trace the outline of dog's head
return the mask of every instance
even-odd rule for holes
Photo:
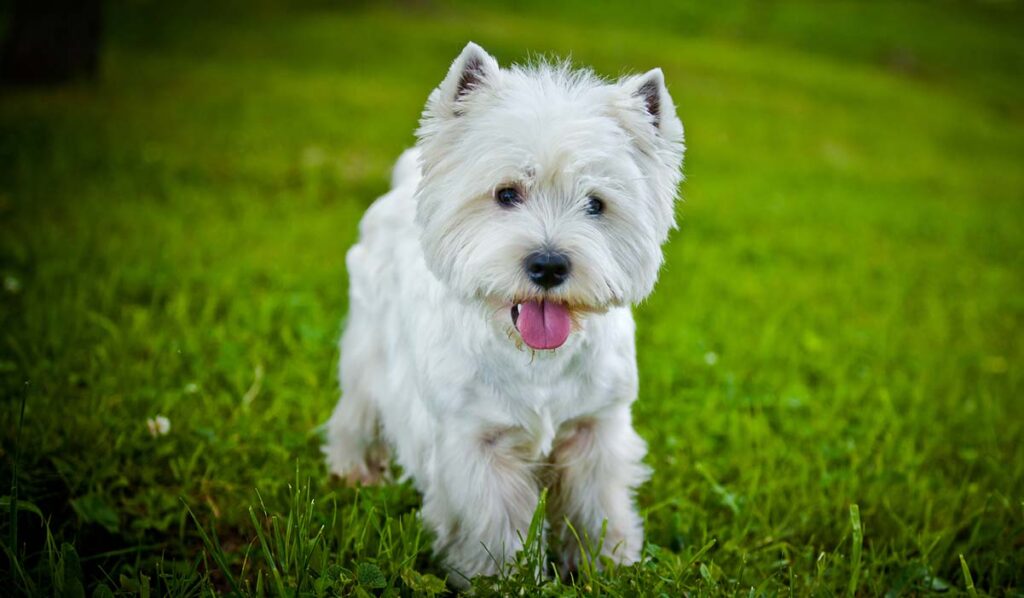
[[[588,71],[572,70],[564,63],[504,69],[480,47],[470,42],[454,62],[446,78],[428,99],[418,133],[423,177],[417,192],[417,219],[422,228],[422,243],[428,266],[437,277],[461,297],[485,302],[533,349],[553,349],[564,343],[574,324],[588,313],[637,302],[652,292],[662,260],[661,247],[674,223],[674,204],[681,175],[683,129],[659,69],[608,83]]]

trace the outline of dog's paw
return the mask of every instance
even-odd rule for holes
[[[329,443],[322,448],[330,475],[340,480],[349,486],[371,486],[380,485],[390,481],[390,456],[386,445],[378,441],[366,445],[342,441]]]
[[[387,467],[380,464],[371,464],[364,463],[345,467],[332,467],[330,471],[331,476],[341,481],[350,487],[361,486],[373,486],[382,485],[388,481],[390,476]]]
[[[350,487],[361,486],[372,486],[383,485],[391,480],[391,474],[388,460],[385,455],[372,452],[364,458],[354,461],[328,458],[328,467],[331,475]]]

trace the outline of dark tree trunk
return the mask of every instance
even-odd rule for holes
[[[56,84],[79,78],[92,78],[97,74],[101,31],[101,0],[14,0],[13,13],[0,58],[0,80],[8,84]]]

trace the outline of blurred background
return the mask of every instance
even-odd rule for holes
[[[316,593],[437,593],[443,574],[414,515],[420,500],[408,484],[357,492],[329,482],[319,456],[320,427],[337,399],[336,342],[348,300],[343,257],[365,208],[386,189],[391,165],[412,138],[423,103],[467,40],[479,42],[503,64],[564,55],[608,78],[661,66],[687,132],[686,181],[659,288],[637,311],[641,394],[634,413],[655,475],[639,492],[649,543],[644,566],[582,579],[556,591],[523,572],[481,591],[652,593],[708,592],[898,594],[953,591],[1012,594],[1024,584],[1024,413],[1021,334],[1024,317],[1024,6],[1019,2],[452,2],[199,2],[8,0],[0,3],[0,390],[1,584],[20,593],[257,591],[261,586]]]

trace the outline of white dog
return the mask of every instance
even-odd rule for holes
[[[371,484],[384,478],[391,453],[424,497],[422,517],[436,534],[435,549],[452,572],[451,581],[499,572],[521,547],[543,487],[549,487],[549,534],[569,571],[578,563],[580,548],[563,523],[568,519],[580,536],[596,543],[607,521],[602,551],[616,563],[635,563],[642,548],[642,522],[633,503],[635,488],[646,479],[645,444],[632,428],[630,408],[639,391],[631,307],[652,292],[662,261],[661,247],[674,223],[674,205],[681,176],[684,132],[659,69],[611,83],[558,63],[504,69],[480,47],[470,42],[454,62],[446,78],[430,96],[422,116],[417,146],[398,159],[390,192],[376,201],[361,220],[359,242],[347,252],[351,308],[341,343],[341,399],[328,424],[325,452],[330,471],[352,482]]]

